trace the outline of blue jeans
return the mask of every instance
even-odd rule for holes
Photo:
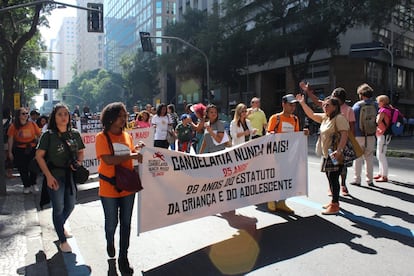
[[[118,218],[120,222],[120,243],[119,258],[126,258],[128,252],[130,235],[131,227],[131,220],[133,209],[134,202],[135,198],[135,193],[128,196],[117,198],[101,197],[101,201],[103,206],[105,217],[105,232],[107,244],[114,245],[114,237],[116,228],[118,224]]]
[[[52,212],[53,223],[60,242],[66,242],[66,238],[64,234],[64,225],[74,208],[76,201],[76,188],[72,178],[70,178],[70,183],[67,185],[65,177],[55,177],[59,184],[59,189],[55,191],[48,187],[48,191],[52,206],[53,211]]]

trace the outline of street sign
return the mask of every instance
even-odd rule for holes
[[[15,110],[19,109],[21,105],[20,98],[20,94],[21,93],[17,92],[15,93],[14,94],[14,108]]]
[[[367,57],[378,56],[380,52],[384,50],[384,44],[380,42],[370,42],[368,43],[362,43],[352,44],[350,48],[350,52],[349,55],[350,57],[359,58],[363,58]]]
[[[53,89],[57,89],[59,88],[58,84],[58,80],[39,80],[39,88]]]

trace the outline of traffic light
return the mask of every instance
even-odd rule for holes
[[[142,49],[145,52],[152,52],[153,50],[152,44],[151,42],[150,33],[148,32],[140,32],[140,37]]]
[[[88,10],[87,15],[87,31],[90,32],[94,32],[103,33],[103,8],[103,4],[97,3],[87,3],[87,7],[91,9],[94,9],[95,11]]]

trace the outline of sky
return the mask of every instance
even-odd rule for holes
[[[64,17],[74,17],[76,16],[77,8],[68,7],[63,9],[58,8],[54,9],[48,17],[47,17],[49,22],[50,28],[48,28],[44,27],[40,28],[40,31],[44,40],[45,41],[47,46],[49,46],[49,42],[51,39],[56,38]],[[76,5],[76,0],[63,0],[59,1],[60,0],[56,1],[60,3],[65,3],[73,5]]]
[[[41,34],[46,46],[49,47],[50,45],[50,40],[56,38],[64,17],[76,17],[77,8],[66,7],[68,8],[61,9],[55,8],[47,18],[48,19],[50,28],[43,27],[39,28]],[[43,93],[39,93],[41,94],[34,97],[36,102],[36,108],[40,109],[43,104]],[[76,5],[76,0],[57,0],[57,2],[62,3],[70,4],[72,5]],[[40,72],[35,72],[39,79],[42,77]]]

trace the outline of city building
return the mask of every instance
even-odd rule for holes
[[[101,33],[87,32],[87,10],[77,9],[76,36],[77,34],[76,57],[76,63],[77,75],[87,71],[104,68],[104,62],[105,58],[104,51],[105,34]],[[77,0],[77,6],[86,7],[90,0]],[[100,4],[104,2],[103,0],[94,0],[93,3]]]
[[[153,36],[161,37],[165,26],[170,22],[174,22],[176,15],[176,5],[175,1],[169,0],[104,0],[105,48],[106,57],[105,64],[106,69],[114,72],[121,73],[121,68],[119,63],[122,57],[127,54],[133,55],[141,46],[139,32],[148,32]],[[168,79],[165,74],[160,74],[160,91],[159,95],[154,95],[154,104],[167,101],[167,94],[173,95],[176,91],[167,93]],[[159,55],[166,51],[165,41],[159,38],[153,39],[154,49]]]
[[[408,4],[402,3],[393,14],[392,22],[384,28],[378,31],[371,30],[369,26],[355,27],[350,29],[344,34],[339,37],[340,43],[340,48],[334,51],[323,49],[316,50],[310,61],[310,65],[305,77],[306,81],[312,85],[318,95],[322,98],[330,94],[333,89],[338,86],[344,87],[347,91],[351,102],[355,102],[357,98],[356,89],[361,83],[366,82],[373,86],[377,94],[388,94],[393,101],[404,113],[408,117],[414,117],[414,25],[409,18],[413,18],[413,9],[406,8]],[[221,104],[224,108],[233,106],[240,102],[248,103],[254,95],[267,100],[262,102],[262,107],[268,115],[274,112],[275,106],[280,106],[281,97],[288,92],[299,92],[298,84],[293,80],[289,71],[289,57],[283,57],[273,61],[269,61],[261,65],[249,64],[248,54],[246,58],[246,68],[240,78],[240,86],[236,89],[230,90],[229,94],[221,98],[227,98],[227,103],[222,101]],[[222,3],[225,1],[211,0],[177,0],[177,20],[181,18],[189,8],[210,11],[213,5]],[[369,52],[361,51],[359,55],[350,53],[351,45],[366,43],[367,47],[374,45],[381,45],[379,50]],[[247,1],[245,8],[251,8],[254,15],[255,1]],[[294,58],[304,59],[305,52]],[[292,1],[288,9],[294,8],[296,2]],[[177,83],[177,93],[181,93],[179,81]],[[214,88],[215,92],[226,89]],[[247,26],[255,26],[254,21]],[[376,41],[382,44],[371,44]]]
[[[77,38],[76,25],[77,17],[64,17],[62,24],[57,36],[56,43],[56,51],[60,53],[59,55],[52,58],[57,61],[54,63],[57,73],[56,77],[59,81],[59,87],[63,87],[67,84],[72,81],[74,73],[73,67],[76,61]]]

